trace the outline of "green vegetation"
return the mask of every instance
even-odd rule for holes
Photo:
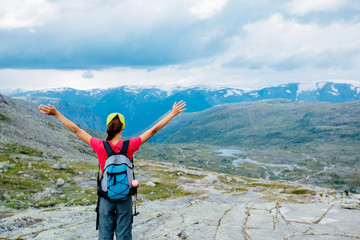
[[[189,195],[192,195],[192,193],[180,189],[176,183],[156,183],[156,187],[148,186],[145,184],[140,183],[142,187],[139,187],[139,192],[137,193],[145,195],[146,199],[152,200],[163,199],[181,197]]]
[[[88,174],[96,172],[96,165],[82,162],[80,161],[76,163],[67,170],[54,170],[52,167],[57,160],[42,159],[43,152],[24,146],[16,144],[5,144],[0,154],[0,161],[9,167],[3,171],[0,176],[1,188],[1,193],[7,197],[3,201],[4,206],[17,209],[26,208],[31,206],[46,207],[62,204],[70,205],[75,204],[88,204],[95,203],[96,199],[96,189],[84,189],[78,185],[74,177],[78,177],[80,171],[86,172],[85,178],[92,178]],[[65,185],[60,188],[60,193],[56,183],[59,178],[65,179]],[[45,191],[44,197],[39,199],[39,195]]]
[[[41,156],[43,152],[36,149],[25,146],[18,144],[5,144],[5,149],[7,149],[3,152],[8,156],[13,153],[26,155],[29,156]]]
[[[286,186],[288,187],[284,187],[284,190],[280,192],[286,194],[288,194],[302,195],[309,194],[313,195],[317,193],[316,192],[308,189],[293,187],[295,186]],[[334,192],[333,194],[335,194]]]
[[[307,189],[296,189],[298,190],[294,190],[290,193],[293,194],[315,194],[315,192]]]
[[[360,133],[358,130],[360,126],[359,111],[359,101],[333,104],[335,103],[317,102],[310,103],[294,102],[281,100],[272,100],[270,101],[265,101],[246,103],[228,104],[217,106],[205,111],[186,115],[180,119],[176,119],[155,137],[156,142],[187,143],[205,143],[220,146],[249,147],[278,147],[282,149],[288,149],[298,145],[315,144],[321,144],[328,143],[355,146],[360,144]]]
[[[11,123],[12,121],[10,118],[0,113],[0,121],[7,123]]]
[[[9,167],[5,168],[0,176],[1,187],[0,192],[3,196],[2,204],[7,207],[17,209],[21,209],[31,207],[52,207],[60,204],[69,205],[82,205],[93,204],[97,202],[96,186],[97,164],[81,161],[68,162],[69,170],[56,170],[51,167],[56,163],[66,164],[56,159],[44,159],[42,152],[35,149],[20,145],[14,144],[4,145],[2,152],[0,152],[0,161]],[[140,181],[140,185],[138,193],[142,198],[150,200],[174,198],[190,195],[198,195],[202,192],[197,193],[186,191],[179,187],[180,183],[194,179],[200,179],[203,177],[193,174],[185,173],[181,171],[169,172],[167,168],[148,163],[143,163],[136,167],[136,173],[140,174],[144,172],[151,178],[162,179],[153,187],[147,186],[146,182]],[[58,187],[56,184],[60,177],[66,182],[63,186]],[[91,183],[89,187],[82,186],[83,181]],[[180,180],[185,175],[186,179]]]

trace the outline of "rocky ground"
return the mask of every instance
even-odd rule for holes
[[[185,192],[193,192],[177,198],[171,196],[150,201],[145,194],[141,194],[138,209],[140,213],[134,220],[133,229],[133,239],[172,239],[176,240],[185,239],[217,239],[221,240],[258,239],[322,239],[326,240],[333,239],[360,239],[359,199],[359,195],[352,195],[346,198],[329,190],[312,187],[311,194],[284,194],[284,182],[274,187],[276,183],[257,180],[257,185],[253,184],[254,179],[237,178],[233,176],[199,170],[173,166],[152,162],[151,166],[160,169],[166,175],[177,175],[178,187]],[[10,216],[0,220],[0,239],[53,239],[57,240],[66,239],[97,239],[97,232],[95,228],[95,205],[66,207],[62,204],[51,208],[36,209],[30,208],[26,210],[15,212]],[[142,170],[140,177],[143,187],[149,187],[160,190],[160,184],[161,176],[153,177]],[[140,169],[149,166],[149,163],[140,161],[138,165]],[[310,188],[312,186],[301,186],[301,189]],[[292,185],[286,185],[287,190]],[[346,205],[345,202],[353,202]]]

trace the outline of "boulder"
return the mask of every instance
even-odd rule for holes
[[[53,166],[53,169],[56,170],[69,170],[69,166],[66,164],[55,163]]]
[[[9,169],[10,165],[10,161],[3,161],[5,162],[0,162],[0,169],[4,169],[2,170],[7,171]]]
[[[360,210],[360,204],[358,203],[348,203],[344,204],[341,204],[341,208],[348,209],[355,209]]]
[[[9,192],[5,192],[3,195],[3,198],[7,200],[11,200],[11,196],[7,193]]]
[[[55,163],[52,168],[55,170],[61,170],[61,164],[59,163]]]
[[[176,235],[178,236],[177,240],[182,240],[187,239],[187,235],[183,229],[181,232]]]
[[[149,181],[144,185],[152,187],[156,187],[156,184],[153,182]]]
[[[57,181],[56,185],[59,187],[63,186],[65,184],[65,180],[61,178],[58,178]]]

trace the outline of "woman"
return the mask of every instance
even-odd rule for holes
[[[104,198],[100,197],[99,208],[100,217],[99,220],[99,239],[113,239],[114,231],[117,239],[132,239],[131,229],[132,229],[131,221],[132,215],[132,204],[131,197],[121,202],[113,203]],[[74,123],[62,115],[54,106],[48,105],[49,106],[40,105],[39,109],[41,113],[54,116],[64,125],[77,135],[81,140],[90,145],[97,154],[97,155],[102,172],[103,171],[107,154],[102,140],[90,136],[88,133],[81,129]],[[151,138],[156,133],[171,121],[176,116],[180,113],[186,110],[186,103],[182,101],[177,103],[175,102],[170,113],[157,123],[153,127],[146,131],[138,137],[130,139],[127,152],[127,156],[132,159],[134,152],[138,150],[140,146]],[[125,126],[125,120],[122,114],[116,113],[108,115],[107,122],[107,133],[108,135],[106,139],[109,143],[114,152],[119,152],[122,147],[123,143],[121,136]]]

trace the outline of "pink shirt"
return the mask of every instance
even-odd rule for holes
[[[92,137],[90,140],[90,145],[92,146],[94,153],[95,151],[99,160],[101,171],[103,171],[107,155],[104,145],[102,140]],[[129,144],[127,152],[127,155],[131,160],[133,157],[134,152],[138,150],[141,144],[141,140],[140,136],[129,140]],[[123,144],[123,141],[118,142],[116,145],[113,145],[110,140],[109,142],[111,147],[114,151],[115,152],[120,152],[121,148]]]

